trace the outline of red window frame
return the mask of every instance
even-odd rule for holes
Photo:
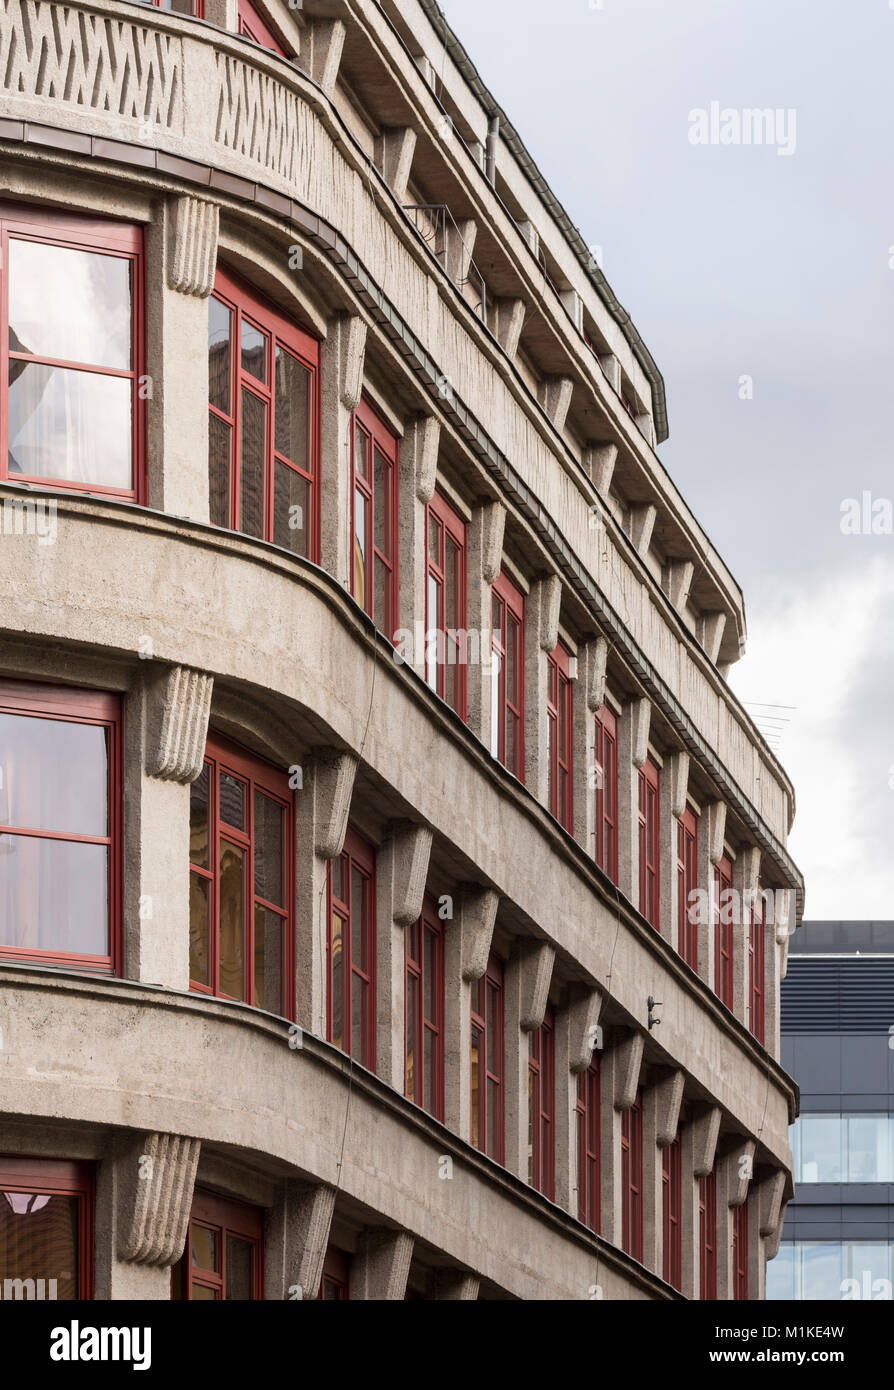
[[[426,510],[426,643],[426,678],[436,693],[450,705],[461,718],[467,718],[468,635],[467,630],[467,525],[440,492],[436,491]],[[453,607],[457,617],[456,627],[448,624],[448,579],[447,546],[454,546],[456,554]],[[448,688],[448,673],[453,670],[452,689]],[[436,635],[436,644],[430,640]]]
[[[677,824],[678,938],[679,953],[693,970],[698,970],[698,953],[699,931],[698,909],[691,899],[698,886],[698,819],[688,807]]]
[[[550,1200],[554,1200],[555,1182],[555,1044],[554,1019],[548,1009],[541,1027],[528,1033],[528,1103],[529,1107],[528,1144],[528,1182]]]
[[[505,572],[501,571],[492,588],[491,620],[493,665],[491,751],[494,757],[524,784],[525,778],[525,598]],[[515,670],[513,674],[516,696],[513,701],[508,679],[507,640],[505,635],[512,629],[516,631]],[[509,736],[510,718],[515,721],[513,738]]]
[[[619,790],[618,767],[618,739],[617,718],[609,706],[605,705],[595,715],[595,759],[598,777],[596,792],[596,862],[616,885],[618,881],[618,800]]]
[[[700,1255],[700,1279],[699,1294],[700,1300],[713,1301],[717,1296],[717,1213],[716,1190],[716,1169],[699,1180],[699,1233]]]
[[[4,1192],[33,1194],[43,1196],[64,1196],[78,1198],[77,1231],[77,1263],[78,1301],[91,1301],[94,1294],[94,1255],[95,1177],[93,1165],[84,1162],[3,1155],[0,1159],[0,1202]],[[0,1269],[0,1279],[22,1277],[11,1272],[7,1275]],[[46,1277],[55,1277],[49,1270]]]
[[[108,834],[98,837],[69,832],[46,831],[0,824],[0,835],[14,835],[32,839],[104,846],[108,852],[108,953],[100,955],[58,952],[26,947],[0,946],[0,958],[13,963],[18,960],[42,964],[61,964],[70,968],[113,975],[119,973],[123,956],[123,714],[120,697],[106,693],[35,683],[0,680],[0,712],[63,723],[91,725],[104,728],[107,734],[107,780]]]
[[[673,1143],[664,1147],[662,1153],[663,1258],[663,1279],[679,1291],[682,1286],[682,1146],[679,1134]]]
[[[243,420],[247,395],[266,410],[266,436],[264,450],[264,519],[258,539],[276,544],[275,487],[278,467],[294,473],[306,483],[309,516],[304,518],[305,556],[314,563],[318,560],[320,539],[320,397],[319,342],[239,277],[218,267],[212,298],[224,306],[230,314],[229,365],[229,409],[225,410],[209,398],[210,424],[216,421],[229,432],[228,459],[228,494],[225,507],[215,506],[215,483],[211,480],[212,524],[253,536],[256,532],[244,530],[242,488]],[[275,362],[278,348],[291,355],[310,375],[309,394],[308,465],[295,462],[277,448]],[[243,324],[265,335],[265,383],[243,366],[241,347]],[[209,439],[209,479],[212,445]]]
[[[349,827],[342,853],[339,857],[340,893],[336,887],[334,861],[329,861],[328,882],[327,976],[327,1037],[330,1042],[369,1070],[375,1070],[376,1045],[376,849]],[[355,1051],[352,1008],[355,992],[359,988],[365,1001],[365,1018],[361,1021],[359,1047]],[[335,1028],[336,969],[341,964],[342,1037],[337,1037]],[[364,882],[365,911],[354,902],[354,876],[356,872]],[[341,926],[341,962],[335,958],[335,922]],[[355,946],[359,946],[358,960],[354,959]]]
[[[399,506],[398,439],[372,407],[364,398],[354,412],[351,435],[351,594],[388,639],[393,641],[399,614],[399,569],[398,564]],[[358,519],[363,506],[363,554],[368,557],[362,590],[358,580],[359,558]],[[380,566],[384,579],[383,594],[385,611],[380,622],[376,610],[376,573]],[[385,496],[381,495],[375,481],[375,455],[378,450],[385,467],[383,473]],[[361,451],[358,446],[360,439],[364,441],[368,472],[364,475],[359,463]]]
[[[238,31],[241,36],[246,37],[261,46],[270,49],[285,58],[290,59],[295,55],[273,31],[251,0],[239,0],[238,9]]]
[[[639,803],[638,812],[639,834],[639,868],[640,912],[656,930],[660,930],[660,793],[659,770],[653,759],[647,759],[639,774]]]
[[[748,1202],[747,1198],[740,1206],[733,1208],[732,1233],[733,1299],[739,1301],[747,1301],[749,1296],[748,1263]]]
[[[196,1188],[193,1199],[186,1244],[182,1258],[172,1271],[172,1298],[188,1301],[195,1300],[194,1290],[201,1287],[214,1295],[213,1301],[226,1301],[228,1237],[233,1237],[251,1246],[251,1301],[264,1300],[264,1212],[262,1208],[224,1197],[205,1189]],[[193,1227],[214,1230],[219,1248],[219,1270],[206,1270],[192,1264]]]
[[[472,1145],[499,1163],[504,1163],[505,1141],[505,1113],[504,1076],[505,1072],[504,979],[502,961],[492,952],[485,974],[471,985],[471,1050],[472,1084],[470,1088],[471,1125],[470,1136]],[[492,1094],[495,1101],[494,1109],[496,1134],[488,1123],[488,1100]]]
[[[723,857],[714,868],[715,984],[715,991],[719,999],[729,1007],[733,1008],[734,990],[734,937],[732,885],[734,880],[732,864],[728,857]]]
[[[573,780],[573,751],[574,735],[573,712],[573,684],[570,671],[571,654],[561,641],[548,657],[547,674],[547,703],[549,806],[551,813],[570,834],[574,829]]]
[[[255,909],[261,907],[282,919],[280,976],[282,983],[281,1015],[293,1020],[295,1008],[294,991],[288,983],[294,979],[295,943],[295,831],[294,798],[287,774],[236,744],[212,734],[207,740],[203,768],[208,768],[208,866],[194,863],[190,853],[190,875],[208,882],[208,983],[190,978],[191,991],[267,1009],[256,1003],[255,956]],[[220,911],[221,843],[229,844],[244,852],[243,905],[243,980],[245,1000],[226,993],[220,984]],[[283,857],[285,903],[283,907],[262,897],[255,888],[256,835],[255,830],[255,795],[257,791],[284,809]],[[246,828],[241,830],[224,821],[220,813],[220,785],[222,773],[245,784],[244,803]]]
[[[601,1086],[599,1057],[594,1054],[588,1068],[578,1074],[577,1096],[575,1105],[578,1161],[578,1214],[580,1221],[595,1232],[599,1233],[601,1220]]]
[[[0,201],[0,390],[4,407],[0,412],[0,481],[35,483],[45,488],[144,504],[147,496],[146,464],[146,401],[141,398],[140,383],[145,380],[145,276],[143,227],[136,225]],[[9,238],[102,254],[131,262],[131,369],[109,368],[28,353],[11,353],[9,346]],[[9,412],[7,408],[11,359],[131,381],[131,433],[132,487],[125,489],[23,473],[9,473]]]
[[[436,902],[427,896],[420,920],[405,933],[406,980],[405,1003],[405,1095],[438,1120],[444,1118],[444,1016],[445,1012],[444,925],[439,916]],[[428,1046],[431,1050],[434,1085],[428,1086],[429,1072],[425,1059]],[[411,1046],[411,1012],[416,1020],[415,1048]],[[425,1007],[427,997],[432,1007]]]
[[[171,0],[140,0],[141,3],[147,3],[159,8],[169,11],[173,13],[184,14],[184,12],[179,10],[174,11]],[[190,0],[191,8],[191,17],[200,18],[204,18],[204,0]]]
[[[751,909],[749,939],[749,982],[750,1004],[750,1030],[760,1043],[765,1043],[765,966],[766,952],[763,898],[759,895]]]
[[[350,1261],[348,1256],[342,1251],[330,1246],[326,1252],[318,1297],[318,1301],[350,1301]]]
[[[622,1112],[621,1141],[622,1169],[622,1246],[627,1253],[641,1262],[643,1247],[643,1124],[642,1091],[638,1090],[635,1103]]]

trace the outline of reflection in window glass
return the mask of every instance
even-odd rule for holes
[[[840,1301],[864,1300],[892,1301],[892,1261],[894,1245],[885,1241],[841,1242],[790,1241],[781,1243],[778,1256],[767,1265],[767,1300]]]
[[[791,1136],[796,1181],[800,1183],[874,1183],[894,1181],[894,1117],[884,1112],[870,1114],[836,1115],[803,1115],[792,1129]]]

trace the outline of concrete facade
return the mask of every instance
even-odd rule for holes
[[[296,12],[280,0],[256,5],[297,54],[292,62],[240,37],[232,0],[206,0],[203,20],[124,0],[5,0],[0,7],[0,208],[26,204],[136,224],[145,230],[146,505],[0,481],[1,500],[52,499],[58,528],[52,545],[15,532],[0,537],[0,678],[116,693],[123,698],[123,961],[116,979],[0,958],[0,1155],[77,1159],[95,1165],[94,1293],[98,1298],[168,1298],[196,1186],[264,1209],[264,1297],[316,1299],[329,1246],[349,1256],[351,1298],[667,1299],[699,1296],[698,1178],[717,1172],[718,1297],[732,1297],[732,1212],[749,1203],[749,1297],[760,1299],[792,1186],[788,1127],[797,1113],[797,1090],[779,1063],[779,991],[803,882],[785,847],[795,810],[793,786],[725,680],[745,646],[743,596],[654,453],[667,428],[663,382],[643,343],[464,55],[427,0],[309,0]],[[490,649],[490,589],[505,565],[527,600],[525,785],[490,756],[490,675],[471,666],[466,723],[426,685],[421,663],[403,662],[350,595],[351,416],[364,397],[399,437],[399,627],[425,623],[425,509],[437,486],[447,489],[468,520],[468,622]],[[217,265],[239,274],[320,342],[320,564],[209,523],[207,313]],[[209,730],[300,776],[296,789],[294,1021],[189,990],[189,809]],[[352,824],[376,847],[376,1074],[327,1043],[325,882]],[[764,929],[766,1048],[749,1030],[746,918],[736,915],[733,1007],[715,997],[712,918],[701,925],[698,972],[681,959],[675,821],[689,805],[699,819],[698,888],[712,893],[715,863],[730,856],[738,889],[770,892],[777,910]],[[445,935],[445,1104],[442,1124],[404,1098],[404,938],[428,893],[452,904]],[[470,1145],[470,1003],[492,950],[505,964],[506,1161],[499,1165]],[[574,659],[574,833],[549,814],[545,709],[546,655],[562,636]],[[550,1201],[527,1183],[528,1038],[550,1009],[555,1029],[555,1195]],[[595,863],[594,714],[607,702],[619,718],[619,884]],[[600,1057],[601,1232],[579,1221],[575,1100],[595,1048]],[[638,772],[648,757],[661,769],[660,932],[639,913]],[[643,1120],[642,1261],[622,1250],[622,1124],[641,1097]],[[679,1292],[663,1280],[662,1151],[679,1136],[682,1156],[682,1278]],[[403,207],[443,204],[462,235],[435,256]],[[151,1192],[133,1173],[143,1156],[153,1157]],[[488,267],[484,299],[469,292],[477,265]]]

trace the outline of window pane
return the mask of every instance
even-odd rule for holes
[[[240,464],[240,531],[261,539],[265,536],[266,513],[266,499],[265,490],[267,455],[267,405],[252,392],[243,388],[242,397],[241,459]]]
[[[280,1014],[284,1007],[282,983],[282,935],[283,919],[271,910],[256,904],[254,914],[254,1003],[256,1007]]]
[[[408,1098],[415,1101],[417,1097],[417,1062],[418,1028],[417,1012],[418,1004],[418,979],[413,976],[407,976],[407,1026],[406,1057],[406,1092]]]
[[[309,555],[310,511],[310,485],[307,479],[293,469],[277,460],[274,465],[274,504],[273,539],[275,544],[305,558]]]
[[[809,1243],[802,1246],[802,1287],[801,1298],[808,1300],[840,1300],[843,1274],[843,1254],[841,1245],[832,1243],[827,1244]]]
[[[491,745],[490,750],[493,757],[500,758],[501,742],[503,731],[503,721],[504,707],[500,699],[501,675],[501,657],[495,646],[492,655],[491,690]]]
[[[80,363],[128,371],[132,365],[131,262],[121,257],[10,238],[9,310],[10,350],[73,363]]]
[[[849,1182],[890,1182],[888,1159],[888,1136],[889,1124],[887,1114],[878,1113],[874,1115],[850,1116],[846,1118],[847,1134],[847,1167],[845,1180]]]
[[[106,956],[109,952],[108,911],[108,855],[106,847],[55,840],[0,834],[0,945],[41,951]]]
[[[360,977],[353,972],[351,988],[352,1033],[351,1056],[364,1064],[368,1058],[368,984]]]
[[[232,998],[241,1000],[245,998],[244,965],[245,910],[244,853],[242,849],[221,840],[220,851],[220,938],[219,987],[222,992]]]
[[[191,1291],[191,1301],[218,1301],[220,1296],[218,1291],[207,1286],[193,1283]]]
[[[506,746],[505,763],[508,770],[519,778],[521,774],[519,765],[518,748],[519,721],[516,714],[507,707],[506,712]]]
[[[436,1025],[440,1024],[440,1012],[436,998],[437,980],[437,938],[432,932],[426,929],[424,933],[424,947],[425,951],[424,972],[424,1015],[426,1020]]]
[[[343,922],[338,914],[333,913],[331,929],[332,1008],[331,1034],[334,1045],[343,1049],[344,1043],[344,951]]]
[[[78,1276],[79,1256],[79,1199],[75,1196],[12,1192],[0,1192],[0,1289],[6,1279],[56,1280],[55,1293],[49,1283],[44,1283],[45,1297],[73,1301],[80,1296]],[[14,1296],[10,1290],[4,1292],[5,1299]]]
[[[481,1051],[481,1034],[479,1029],[473,1027],[471,1035],[471,1142],[474,1147],[481,1148],[480,1117],[480,1089]]]
[[[210,881],[195,873],[190,873],[190,979],[199,984],[210,986],[209,953]]]
[[[255,869],[255,894],[280,907],[285,907],[283,835],[284,807],[261,792],[256,792],[254,805]]]
[[[220,772],[220,816],[222,821],[239,830],[245,831],[245,784],[225,771]]]
[[[359,489],[355,491],[354,510],[354,559],[353,596],[365,610],[367,604],[368,583],[367,564],[367,499]]]
[[[424,1097],[425,1109],[430,1113],[434,1114],[437,1108],[438,1100],[439,1079],[436,1070],[436,1063],[437,1051],[435,1035],[429,1030],[425,1030],[424,1035],[425,1069],[425,1093]]]
[[[101,837],[108,834],[108,786],[107,733],[104,727],[2,713],[0,717],[0,824]]]
[[[843,1181],[841,1117],[836,1115],[805,1115],[801,1121],[801,1154],[802,1158],[801,1181],[806,1183],[819,1182],[838,1182]]]
[[[267,381],[267,354],[268,336],[244,318],[241,327],[241,355],[242,369],[264,385]]]
[[[209,343],[209,399],[212,405],[227,415],[232,414],[232,403],[230,383],[231,358],[232,314],[230,309],[214,296],[209,299],[208,339]]]
[[[209,458],[210,520],[213,525],[227,528],[231,527],[231,487],[232,459],[231,454],[232,428],[214,414],[209,414]]]
[[[499,1002],[496,989],[488,985],[486,993],[487,1013],[487,1069],[499,1075],[502,1071],[501,1060],[501,1042],[499,1024]]]
[[[490,1077],[487,1081],[487,1154],[494,1158],[499,1158],[500,1152],[499,1087]]]
[[[352,963],[364,971],[368,972],[368,880],[356,867],[352,866],[351,877],[351,931]]]
[[[347,856],[343,854],[331,863],[331,879],[333,895],[342,902],[346,902],[346,878]]]
[[[506,695],[508,700],[516,706],[519,702],[518,675],[519,653],[519,624],[511,615],[507,615],[507,650]]]
[[[128,378],[112,377],[70,369],[11,361],[9,397],[9,474],[52,479],[86,487],[90,485],[129,490],[133,485],[132,452],[132,381]]]
[[[197,779],[190,786],[190,862],[200,867],[209,868],[209,800],[210,766],[206,763]]]
[[[226,1300],[231,1301],[250,1301],[253,1295],[252,1282],[252,1273],[254,1245],[233,1235],[228,1234],[226,1238]]]
[[[438,519],[429,510],[428,523],[429,547],[429,558],[434,565],[441,566],[441,544],[442,526]]]
[[[374,500],[375,544],[386,557],[391,558],[391,472],[389,463],[379,449],[374,448]]]
[[[294,355],[277,345],[276,350],[275,439],[275,449],[295,464],[308,471],[309,463],[310,392],[312,375]]]
[[[437,689],[438,679],[438,643],[436,634],[440,621],[440,584],[433,574],[429,574],[427,599],[428,607],[428,629],[426,651],[426,677],[429,684],[433,689]]]
[[[459,609],[461,598],[461,552],[449,535],[446,539],[445,620],[447,629],[456,629],[464,625],[461,619]]]
[[[190,1235],[191,1261],[193,1268],[203,1269],[212,1272],[218,1272],[220,1251],[219,1234],[218,1230],[192,1223]]]
[[[369,437],[358,424],[355,429],[355,471],[361,477],[367,480],[369,475],[368,466]]]
[[[379,630],[387,635],[391,634],[391,573],[377,554],[375,560],[375,595],[374,620]]]

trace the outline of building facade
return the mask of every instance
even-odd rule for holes
[[[782,1061],[801,1089],[801,1114],[793,1130],[796,1193],[788,1209],[778,1256],[768,1270],[768,1297],[776,1299],[891,1301],[894,1245],[894,922],[805,922],[792,942],[789,972],[782,990]]]
[[[779,992],[803,883],[785,847],[796,805],[790,781],[726,682],[746,639],[742,594],[654,452],[668,431],[662,378],[626,311],[432,0],[167,0],[3,0],[0,10],[0,483],[0,1186],[3,1295],[91,1298],[760,1299],[792,1186],[789,1134],[798,1094],[779,1061]]]

